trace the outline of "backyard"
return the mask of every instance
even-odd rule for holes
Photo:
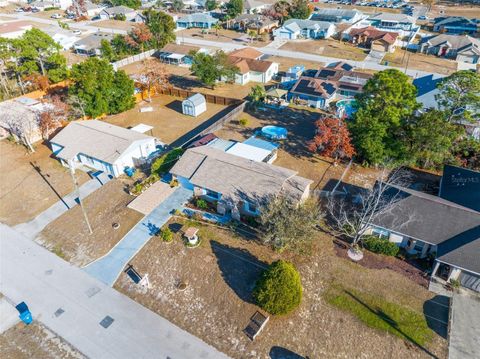
[[[126,179],[116,179],[109,182],[88,196],[83,202],[94,233],[89,234],[80,206],[76,206],[65,213],[45,227],[36,240],[47,248],[66,260],[78,266],[83,266],[104,255],[144,216],[126,206],[134,198],[125,191],[125,187],[133,181]],[[113,223],[118,223],[119,227],[115,229]]]
[[[108,29],[112,29],[128,31],[136,24],[134,23],[129,21],[113,20],[102,20],[100,21],[96,21],[92,22],[92,25],[101,28],[105,29],[105,31],[108,31]]]
[[[348,43],[331,39],[325,40],[302,40],[290,41],[279,48],[282,50],[288,50],[298,52],[302,52],[320,55],[342,59],[347,59],[355,61],[361,61],[365,59],[368,51],[354,46]]]
[[[202,32],[202,29],[194,28],[190,29],[182,30],[177,33],[177,38],[181,39],[184,37],[200,38],[203,40],[207,40],[219,42],[236,42],[242,45],[246,45],[256,47],[262,47],[268,45],[271,41],[268,37],[268,41],[262,41],[260,35],[258,40],[251,40],[247,33],[234,31],[235,30],[221,29],[218,30],[212,29]]]
[[[148,273],[152,288],[147,290],[133,283],[125,273],[121,275],[114,287],[145,306],[235,358],[282,358],[286,353],[315,358],[329,357],[420,358],[429,357],[425,352],[430,352],[440,358],[446,357],[446,341],[428,328],[423,312],[425,302],[431,300],[433,295],[424,288],[395,271],[384,269],[370,269],[351,262],[336,255],[332,238],[324,233],[318,232],[310,252],[302,255],[286,252],[280,254],[250,239],[246,239],[229,230],[193,222],[177,216],[168,225],[175,233],[173,243],[163,243],[159,237],[153,237],[130,263],[142,275]],[[304,296],[300,308],[287,316],[271,318],[266,327],[253,343],[242,332],[257,309],[252,302],[251,293],[256,280],[267,264],[280,258],[294,262],[301,274]],[[378,310],[372,319],[375,324],[382,316],[382,311],[394,320],[391,326],[379,325],[369,328],[363,324],[365,312],[355,307],[357,312],[335,304],[346,300],[333,290],[340,290],[354,294],[360,300]],[[197,248],[188,248],[182,243],[180,233],[192,225],[200,229],[201,245]],[[410,339],[397,334],[397,327]]]
[[[51,148],[39,142],[35,147],[36,151],[30,154],[25,147],[2,139],[0,143],[0,180],[3,184],[0,190],[0,199],[2,203],[0,207],[0,221],[9,225],[14,225],[27,222],[59,200],[63,196],[73,191],[73,186],[71,176],[68,170],[52,157]],[[77,178],[80,184],[86,182],[89,178],[87,174],[81,171],[77,171]]]
[[[384,56],[382,63],[384,64],[388,61],[388,65],[398,67],[405,68],[407,65],[409,70],[414,69],[426,72],[432,72],[447,75],[451,74],[457,70],[457,63],[454,61],[441,58],[432,55],[428,55],[402,50],[404,49],[397,48],[394,53],[389,53]]]

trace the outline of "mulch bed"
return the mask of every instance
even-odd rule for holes
[[[405,261],[395,257],[392,257],[376,254],[364,249],[363,252],[364,256],[362,260],[355,262],[364,267],[371,269],[390,269],[408,278],[423,287],[428,289],[429,277],[422,270]],[[334,247],[336,255],[339,257],[351,260],[347,254],[348,245],[340,240],[334,240]]]

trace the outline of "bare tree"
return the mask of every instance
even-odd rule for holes
[[[142,90],[147,91],[148,100],[150,103],[151,99],[151,91],[158,92],[171,86],[168,77],[168,73],[164,65],[157,60],[153,59],[147,59],[143,62],[143,66],[137,80],[141,84]]]
[[[15,139],[25,145],[31,152],[35,152],[32,143],[34,137],[38,134],[39,128],[38,126],[39,122],[39,113],[34,110],[22,111],[12,107],[12,108],[5,112],[0,112],[0,122],[10,133]]]
[[[70,105],[70,116],[74,118],[72,119],[77,119],[81,117],[82,119],[86,119],[86,114],[85,109],[86,105],[85,100],[84,100],[79,97],[75,95],[69,95],[67,99],[67,104]]]
[[[45,110],[40,114],[39,125],[40,130],[44,139],[48,139],[51,134],[58,128],[62,126],[62,122],[67,121],[69,113],[69,106],[61,100],[59,96],[57,95],[52,97],[49,103],[45,105]]]
[[[339,235],[349,238],[351,241],[351,246],[350,250],[357,254],[361,253],[358,246],[361,241],[365,236],[375,220],[387,214],[401,198],[401,192],[397,190],[391,190],[393,186],[397,186],[404,187],[408,185],[409,177],[407,173],[400,168],[389,173],[384,169],[378,176],[376,182],[372,188],[363,189],[353,195],[331,193],[328,198],[327,205],[328,221],[327,221],[329,228]],[[409,214],[408,222],[413,218],[413,214]],[[401,221],[405,221],[403,215]]]

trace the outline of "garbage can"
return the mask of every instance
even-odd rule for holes
[[[24,302],[22,302],[16,306],[16,308],[20,314],[19,313],[19,317],[25,324],[29,324],[31,323],[33,319],[28,307],[26,303]]]

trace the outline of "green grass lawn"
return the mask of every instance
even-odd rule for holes
[[[350,289],[343,288],[337,285],[333,285],[325,294],[325,299],[332,305],[342,310],[348,311],[368,326],[388,332],[413,343],[422,346],[429,342],[433,337],[433,331],[428,327],[424,314],[403,306],[387,301],[380,297]]]

